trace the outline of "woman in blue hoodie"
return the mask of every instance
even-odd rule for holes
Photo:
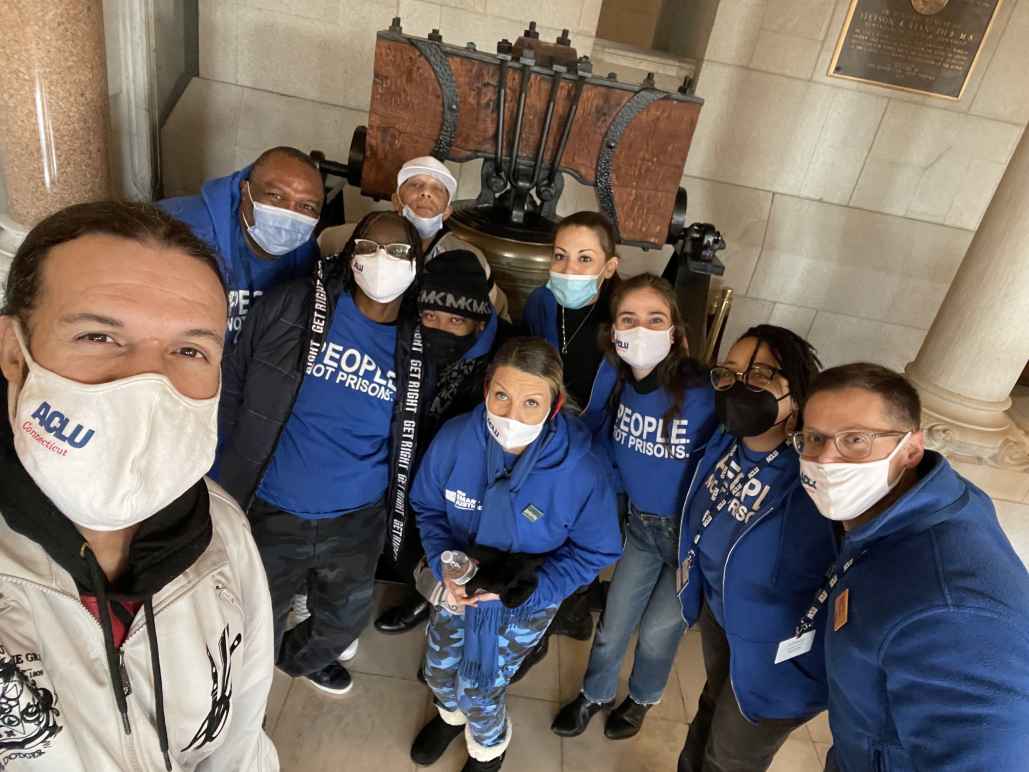
[[[824,615],[808,634],[794,639],[795,629],[836,555],[833,532],[801,489],[798,455],[786,441],[821,363],[809,343],[784,327],[762,325],[748,329],[711,373],[721,430],[713,437],[697,467],[685,501],[679,549],[679,582],[684,621],[699,624],[707,679],[679,761],[679,772],[732,769],[753,772],[765,771],[791,731],[827,706],[824,653]]]
[[[646,273],[621,283],[612,295],[612,326],[602,338],[609,360],[617,369],[619,381],[607,401],[609,431],[604,435],[630,503],[625,553],[616,570],[594,641],[581,694],[558,713],[551,730],[564,737],[582,734],[595,712],[614,703],[619,670],[633,632],[640,628],[627,699],[608,717],[604,734],[611,739],[629,738],[638,732],[650,707],[661,699],[685,627],[676,596],[675,578],[680,517],[684,496],[697,460],[715,429],[714,393],[701,366],[689,357],[684,328],[671,284],[660,278]]]
[[[412,759],[421,766],[433,764],[463,730],[470,757],[463,772],[498,770],[512,734],[506,711],[506,688],[523,660],[547,629],[560,603],[577,588],[588,583],[621,554],[615,496],[604,460],[592,451],[591,435],[580,422],[561,413],[564,395],[561,361],[552,346],[539,339],[515,338],[500,348],[486,375],[486,404],[447,423],[433,440],[417,474],[410,496],[428,561],[436,579],[445,583],[445,602],[432,610],[427,633],[428,647],[423,670],[440,714],[424,727],[412,745]],[[446,550],[462,551],[478,561],[478,573],[463,587],[444,577],[440,558]]]

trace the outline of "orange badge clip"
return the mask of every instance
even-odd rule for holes
[[[838,631],[847,624],[849,611],[849,588],[842,591],[836,598],[834,604],[834,623],[833,628],[834,632]]]

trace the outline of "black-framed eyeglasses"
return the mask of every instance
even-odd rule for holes
[[[412,250],[411,244],[401,243],[381,244],[373,240],[362,238],[358,238],[354,240],[354,254],[364,256],[374,255],[379,249],[384,250],[388,256],[398,259],[410,259]]]
[[[767,389],[773,384],[775,378],[782,370],[768,365],[755,363],[751,365],[743,372],[736,371],[729,367],[722,365],[718,365],[710,369],[710,379],[713,387],[719,391],[725,391],[731,388],[737,381],[741,382],[753,391],[759,391]]]
[[[883,431],[847,430],[831,435],[827,435],[810,429],[806,429],[791,434],[788,440],[800,456],[806,459],[815,459],[822,454],[828,442],[832,441],[840,457],[850,461],[861,461],[867,459],[872,452],[874,441],[880,437],[907,436],[910,432],[900,431]]]

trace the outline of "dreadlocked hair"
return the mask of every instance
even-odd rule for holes
[[[663,416],[665,426],[671,425],[671,421],[681,412],[687,389],[708,386],[707,368],[688,353],[685,324],[679,309],[674,289],[668,281],[652,274],[644,273],[619,283],[612,293],[610,301],[610,315],[613,323],[601,325],[598,334],[598,346],[608,360],[617,370],[618,378],[610,400],[610,406],[616,406],[626,379],[633,377],[631,369],[616,353],[613,341],[613,331],[621,305],[631,293],[648,288],[659,294],[667,307],[673,331],[672,347],[669,353],[654,369],[659,385],[671,396],[672,403]]]
[[[813,381],[823,367],[816,350],[808,341],[790,330],[776,325],[762,324],[750,328],[739,337],[736,342],[749,338],[757,339],[759,347],[763,343],[779,363],[779,371],[788,383],[790,394],[798,408],[798,421],[804,404],[810,392]]]

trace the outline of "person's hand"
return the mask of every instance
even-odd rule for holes
[[[479,602],[482,602],[499,599],[499,595],[492,593],[477,593],[469,597],[464,585],[459,585],[451,579],[444,577],[444,582],[447,592],[447,599],[455,608],[462,608],[466,606],[477,606]]]

